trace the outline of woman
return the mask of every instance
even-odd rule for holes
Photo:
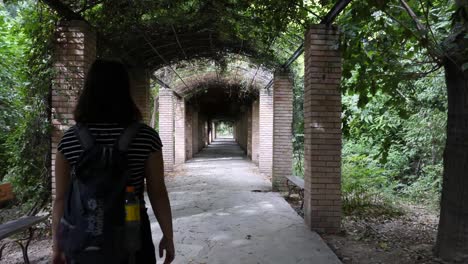
[[[141,114],[131,98],[129,77],[124,65],[116,61],[96,60],[91,67],[86,78],[85,85],[75,110],[74,115],[75,122],[86,125],[96,144],[114,144],[126,127],[130,124],[141,121]],[[163,233],[159,246],[160,258],[166,250],[165,263],[171,263],[174,258],[174,250],[171,209],[164,180],[163,160],[161,150],[162,145],[159,136],[155,130],[145,125],[141,126],[128,148],[128,165],[131,172],[127,183],[133,185],[137,195],[143,203],[144,179],[146,179],[147,191],[150,202]],[[64,212],[64,203],[67,190],[70,180],[70,172],[83,150],[72,126],[64,135],[58,145],[55,166],[56,195],[53,208],[53,263],[59,263],[74,262],[59,248],[59,224]],[[136,263],[156,263],[155,251],[151,235],[151,229],[146,209],[143,205],[141,212],[141,248],[136,254]]]

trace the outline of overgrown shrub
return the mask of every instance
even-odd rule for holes
[[[377,166],[374,162],[364,155],[356,155],[348,157],[343,160],[342,177],[342,187],[343,207],[346,212],[350,212],[360,207],[373,206],[384,206],[389,204],[391,193],[390,184],[383,168]]]
[[[428,165],[423,168],[420,176],[412,176],[416,179],[410,184],[402,187],[402,193],[412,201],[416,201],[433,206],[433,207],[437,207],[439,203],[440,195],[442,188],[442,178],[443,168],[442,164],[437,164],[435,165]]]
[[[50,93],[52,74],[52,54],[53,50],[52,41],[56,18],[43,3],[32,1],[19,1],[8,6],[0,3],[4,15],[10,17],[10,21],[18,31],[8,31],[8,37],[15,40],[16,49],[22,48],[15,54],[2,54],[17,64],[18,72],[11,80],[6,92],[17,95],[14,107],[8,109],[9,114],[18,117],[6,127],[2,127],[2,130],[8,129],[8,133],[3,139],[1,148],[2,154],[7,158],[1,162],[5,164],[3,181],[12,183],[16,197],[24,211],[33,214],[48,203],[50,196],[51,179],[49,170],[50,166]],[[4,72],[0,72],[0,76],[5,76]]]

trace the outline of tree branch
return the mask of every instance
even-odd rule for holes
[[[429,55],[437,64],[441,64],[443,60],[444,56],[435,46],[439,44],[431,42],[428,36],[428,29],[421,23],[419,19],[415,13],[407,3],[405,0],[400,0],[400,2],[403,6],[403,7],[415,23],[417,29],[420,36],[418,36],[410,30],[413,34],[417,38],[421,45],[427,49]],[[387,11],[383,11],[388,15],[395,21],[404,27],[408,29],[404,24],[389,14]]]
[[[42,0],[44,3],[54,10],[62,17],[68,20],[80,20],[85,21],[85,20],[80,14],[76,13],[72,10],[65,4],[59,0]]]
[[[418,30],[423,36],[427,36],[427,29],[419,20],[416,14],[406,2],[405,0],[400,0],[400,2],[403,6],[404,8],[410,16],[415,23]]]

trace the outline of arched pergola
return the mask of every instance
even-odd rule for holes
[[[209,132],[213,117],[192,103],[202,89],[223,89],[242,86],[237,78],[253,79],[249,84],[243,86],[251,91],[250,100],[242,101],[243,109],[235,116],[230,116],[236,127],[236,139],[254,161],[258,163],[261,172],[272,176],[274,190],[285,190],[285,177],[292,172],[292,81],[285,68],[301,51],[305,51],[304,123],[305,139],[305,222],[315,231],[333,233],[339,231],[341,220],[341,106],[340,80],[341,76],[341,56],[339,50],[339,30],[328,23],[310,25],[301,37],[292,37],[285,33],[292,6],[276,7],[279,18],[284,23],[271,26],[271,32],[263,32],[258,23],[267,23],[269,18],[261,17],[262,9],[247,5],[235,8],[243,11],[235,13],[227,6],[218,6],[215,1],[207,1],[199,6],[189,6],[172,14],[165,13],[170,7],[161,8],[158,2],[144,1],[144,7],[134,1],[117,1],[111,5],[91,0],[81,13],[76,11],[78,7],[58,1],[46,0],[48,4],[58,11],[64,18],[56,27],[55,68],[57,73],[53,83],[52,98],[54,132],[52,138],[53,158],[56,146],[63,131],[73,124],[72,112],[87,70],[96,57],[117,57],[129,66],[132,84],[132,96],[142,111],[145,121],[149,121],[149,101],[150,81],[154,71],[163,67],[171,68],[179,81],[162,88],[159,95],[159,123],[166,171],[186,161],[205,144],[210,142]],[[220,71],[208,72],[182,77],[171,65],[201,59],[220,61],[237,55],[247,59],[243,61],[255,67],[244,67],[234,74],[232,69],[220,75]],[[280,56],[278,50],[285,48],[275,43],[279,35],[287,36],[282,39],[289,42],[289,60]],[[245,29],[240,31],[244,36],[230,29],[230,18],[245,22]],[[342,10],[343,6],[339,6],[330,13]],[[273,76],[270,83],[266,77],[268,73]],[[259,75],[260,68],[270,69]],[[261,14],[252,18],[251,14]]]

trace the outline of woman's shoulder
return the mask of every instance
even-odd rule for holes
[[[155,129],[147,125],[142,123],[137,138],[142,141],[151,142],[151,143],[153,150],[159,149],[162,147],[162,143],[158,133]]]
[[[68,129],[65,130],[63,134],[62,139],[67,138],[74,137],[76,133],[75,132],[77,126],[75,125],[70,126]]]
[[[155,129],[148,125],[144,123],[141,123],[140,130],[143,132],[148,133],[154,135],[158,135],[158,133]]]

